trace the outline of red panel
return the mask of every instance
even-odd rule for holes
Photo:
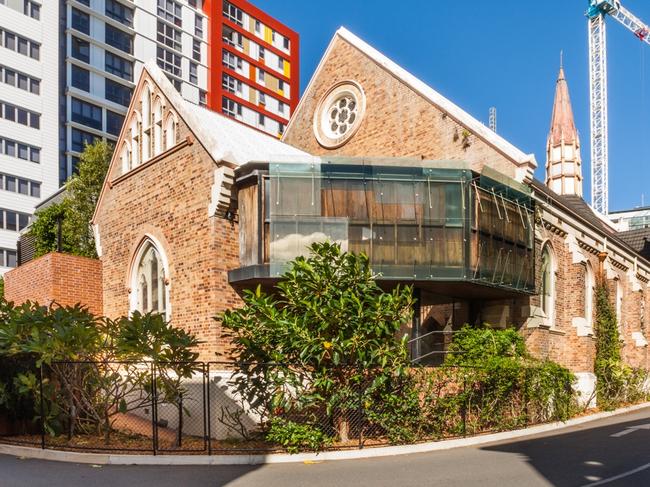
[[[299,35],[294,31],[256,7],[246,0],[228,0],[234,5],[290,40],[290,54],[285,53],[224,18],[222,12],[222,0],[204,0],[203,9],[209,18],[208,36],[208,107],[218,112],[222,112],[221,101],[222,96],[225,92],[222,88],[221,82],[224,69],[222,65],[222,50],[229,47],[222,42],[222,27],[224,23],[236,30],[255,42],[283,57],[289,61],[291,68],[291,75],[290,79],[279,73],[272,71],[267,71],[271,74],[290,83],[291,89],[289,104],[291,113],[295,112],[299,99],[299,78],[300,74],[299,63]],[[264,68],[259,62],[234,49],[228,49],[257,67]],[[242,103],[270,117],[285,122],[276,115],[271,114],[247,102]],[[247,83],[258,87],[254,78]],[[265,87],[259,87],[263,92]],[[268,93],[272,93],[269,89]]]

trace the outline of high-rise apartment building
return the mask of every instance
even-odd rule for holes
[[[86,141],[90,142],[99,137],[115,141],[123,123],[123,117],[130,100],[134,84],[144,63],[154,58],[181,94],[191,102],[206,104],[208,77],[208,59],[207,46],[208,20],[202,9],[202,0],[65,0],[66,27],[65,32],[65,124],[63,146],[65,151],[61,172],[61,179],[68,177],[74,169],[75,162]]]
[[[20,231],[28,225],[37,204],[55,191],[72,174],[85,143],[99,138],[115,141],[121,130],[134,87],[144,63],[154,58],[185,100],[226,114],[275,136],[281,135],[298,100],[298,35],[246,1],[197,0],[0,0],[0,274],[16,264],[16,242]]]
[[[27,226],[35,207],[43,197],[55,192],[59,185],[59,138],[60,90],[58,74],[59,70],[59,0],[36,1],[30,0],[0,0],[0,274],[8,268],[16,265],[16,243],[20,230]]]
[[[211,28],[209,45],[210,61],[208,96],[208,107],[275,136],[281,136],[299,99],[299,38],[297,33],[269,16],[246,0],[206,0],[204,9],[210,17]]]

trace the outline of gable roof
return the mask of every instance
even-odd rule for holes
[[[240,166],[252,161],[285,161],[311,160],[311,155],[260,131],[247,126],[226,116],[194,104],[184,99],[154,61],[149,61],[144,66],[129,106],[103,186],[91,222],[93,222],[102,203],[103,197],[110,183],[109,179],[114,167],[119,161],[119,145],[124,139],[127,133],[126,128],[147,74],[159,89],[178,116],[195,136],[196,141],[203,146],[216,164],[225,162],[236,166]]]
[[[642,228],[621,232],[618,233],[618,237],[625,242],[637,252],[645,258],[650,261],[650,228]]]
[[[477,136],[519,165],[529,165],[536,169],[537,164],[534,154],[526,154],[449,100],[422,81],[348,30],[344,27],[340,27],[336,32],[304,92],[308,93],[332,49],[337,37],[343,39],[356,48],[396,78],[454,119]],[[294,113],[298,113],[305,97],[304,95]],[[288,127],[286,133],[290,132]],[[289,124],[293,122],[293,117]]]
[[[216,162],[225,161],[239,166],[254,160],[267,160],[275,158],[310,156],[308,153],[287,144],[272,136],[247,126],[229,117],[194,104],[184,99],[171,83],[163,72],[153,60],[145,64],[144,69],[165,95],[173,107],[195,135],[198,142],[202,144]]]

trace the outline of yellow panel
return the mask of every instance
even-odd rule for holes
[[[279,95],[284,97],[284,90],[280,89],[278,89],[277,92]]]
[[[267,73],[265,76],[265,86],[269,89],[274,91],[278,89],[279,85],[278,78],[275,77]]]
[[[267,43],[272,44],[272,31],[269,27],[265,26],[264,29],[264,38]]]
[[[257,104],[257,90],[253,89],[254,88],[249,88],[249,101],[250,103]]]
[[[288,78],[290,78],[290,63],[286,60],[284,60],[284,75]]]
[[[253,17],[249,17],[249,32],[254,32],[255,30],[255,20]]]
[[[250,41],[245,37],[243,37],[243,48],[245,53],[249,55],[250,55]]]

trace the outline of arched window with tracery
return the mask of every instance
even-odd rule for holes
[[[176,143],[176,122],[174,114],[170,113],[167,117],[165,124],[165,150],[171,149]]]
[[[163,148],[163,108],[162,103],[159,97],[155,101],[153,107],[153,155],[154,157],[162,152]]]
[[[543,248],[542,252],[540,273],[541,277],[541,289],[540,287],[541,306],[549,325],[554,327],[555,319],[556,285],[555,280],[556,266],[554,254],[550,244],[546,244]]]
[[[143,313],[153,312],[162,314],[169,318],[168,293],[169,284],[165,262],[158,248],[151,240],[147,239],[139,249],[133,270],[132,281],[133,285],[131,301],[131,310]]]

